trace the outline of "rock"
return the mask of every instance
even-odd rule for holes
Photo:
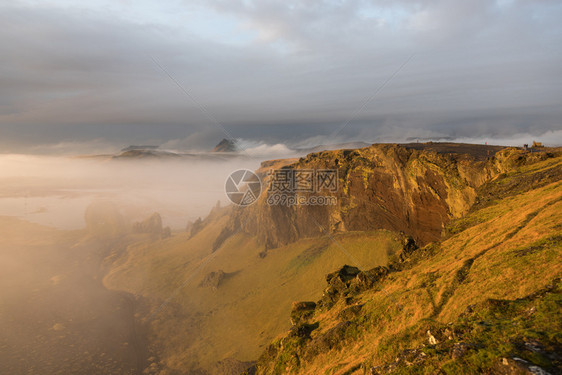
[[[502,358],[500,364],[496,368],[496,373],[503,374],[518,374],[541,375],[549,375],[551,374],[540,367],[520,358],[516,357],[510,358]]]
[[[361,271],[356,267],[344,265],[341,269],[326,276],[326,280],[329,286],[324,291],[320,304],[325,307],[330,308],[334,305],[337,300],[348,292],[348,289],[351,282]]]
[[[163,232],[162,221],[161,217],[159,213],[153,213],[152,215],[143,221],[139,222],[135,222],[133,225],[133,231],[136,233],[144,233],[158,235],[160,236]]]
[[[204,224],[201,218],[199,217],[197,220],[190,225],[188,226],[190,233],[190,238],[194,236],[202,230],[205,225]]]
[[[345,265],[341,269],[326,276],[326,280],[328,285],[324,292],[323,296],[320,303],[323,307],[331,308],[341,297],[345,297],[348,304],[353,302],[352,296],[371,288],[379,281],[383,279],[391,271],[386,267],[379,266],[367,271],[361,271],[356,267]]]
[[[215,290],[219,287],[220,283],[225,279],[226,274],[223,270],[218,270],[217,272],[213,271],[207,274],[204,278],[199,285],[199,287],[209,287]]]
[[[212,246],[212,251],[214,252],[219,249],[226,240],[235,233],[234,229],[228,226],[223,228],[215,240]]]
[[[418,247],[413,237],[409,236],[404,239],[403,244],[402,251],[400,252],[399,259],[400,262],[406,262],[411,255],[418,249]]]
[[[313,330],[317,329],[319,327],[319,323],[317,321],[316,323],[310,324],[306,323],[300,324],[291,328],[289,332],[289,337],[293,337],[310,338],[310,334],[311,334]]]
[[[427,330],[428,341],[430,345],[436,345],[438,342],[436,338],[431,334],[430,330]]]
[[[360,271],[357,267],[346,265],[344,265],[341,269],[335,272],[331,273],[326,276],[326,280],[329,284],[336,278],[345,283],[346,283],[352,280]]]
[[[389,272],[388,267],[378,266],[364,272],[360,272],[352,282],[351,286],[356,288],[358,292],[364,291],[371,288],[375,286],[375,284],[383,280]]]
[[[293,302],[291,314],[290,318],[293,326],[295,326],[307,321],[311,318],[314,313],[316,306],[316,302]]]
[[[535,313],[536,311],[536,307],[534,306],[532,307],[527,311],[527,315],[529,316]]]
[[[530,350],[530,351],[539,353],[544,351],[544,347],[539,341],[534,339],[532,339],[525,341],[523,344],[525,348],[525,349]]]
[[[301,205],[293,207],[267,205],[267,200],[260,200],[247,209],[235,211],[234,215],[239,218],[245,232],[256,236],[260,244],[273,249],[304,238],[313,238],[340,231],[362,231],[380,229],[406,233],[414,238],[417,246],[440,240],[444,225],[448,224],[451,218],[463,216],[471,206],[476,196],[475,188],[499,173],[495,167],[499,162],[489,160],[477,146],[473,145],[466,148],[457,144],[426,145],[422,144],[399,145],[380,144],[361,149],[310,153],[300,161],[283,165],[287,170],[321,168],[338,171],[338,186],[334,186],[334,191],[326,191],[340,202],[351,196],[359,201],[378,202],[374,204],[360,204],[351,210],[345,209],[343,204],[321,206]],[[406,243],[404,254],[414,250],[414,243],[410,241]],[[263,172],[271,169],[269,163],[263,163],[259,170]],[[399,186],[393,182],[405,179]],[[389,165],[394,168],[382,168]],[[501,149],[495,148],[494,153]]]

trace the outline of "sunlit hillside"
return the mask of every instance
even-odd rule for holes
[[[535,373],[540,370],[558,374],[562,369],[560,354],[562,310],[561,304],[562,250],[562,158],[558,156],[529,165],[517,167],[485,184],[478,191],[480,200],[466,216],[450,223],[441,240],[406,255],[390,267],[387,275],[375,276],[375,286],[359,292],[344,286],[340,291],[341,297],[333,307],[325,307],[320,303],[311,317],[292,328],[289,334],[277,340],[264,351],[257,365],[257,374],[334,374],[435,373]]]

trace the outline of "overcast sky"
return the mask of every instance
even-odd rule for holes
[[[527,136],[540,138],[547,143],[562,143],[562,2],[553,0],[375,1],[212,0],[200,1],[94,0],[81,2],[66,0],[14,0],[0,2],[0,152],[67,152],[105,150],[137,143],[153,143],[176,149],[203,149],[214,146],[224,136],[293,145],[360,140],[369,142],[417,139],[524,140]]]

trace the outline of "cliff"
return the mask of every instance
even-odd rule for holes
[[[337,198],[336,206],[276,206],[267,204],[265,193],[253,206],[214,208],[206,218],[195,222],[188,233],[178,233],[170,238],[133,243],[112,260],[103,284],[109,288],[127,291],[146,303],[146,309],[137,316],[150,341],[152,373],[235,374],[262,355],[255,369],[262,374],[306,373],[363,374],[391,368],[396,358],[401,358],[396,368],[418,360],[418,356],[432,357],[422,364],[440,368],[456,347],[472,361],[465,373],[491,368],[502,357],[511,365],[515,354],[532,362],[524,353],[495,352],[490,362],[475,364],[480,357],[489,355],[463,346],[502,346],[496,341],[466,334],[462,340],[450,340],[443,332],[451,322],[459,333],[468,331],[487,318],[471,316],[466,324],[459,317],[471,305],[486,307],[489,299],[501,299],[508,306],[547,306],[537,317],[557,318],[549,303],[532,296],[542,290],[553,299],[549,283],[560,274],[560,243],[562,158],[559,149],[533,153],[508,147],[435,144],[375,145],[363,149],[331,151],[310,154],[304,159],[265,161],[258,172],[264,178],[270,169],[337,169],[339,188],[330,194]],[[549,354],[556,343],[540,336],[539,342]],[[510,337],[513,348],[528,341]],[[436,341],[429,346],[428,329]],[[494,332],[502,332],[502,325],[497,325]],[[519,305],[518,298],[529,299]],[[532,326],[522,333],[532,333]],[[545,328],[533,320],[535,327]]]
[[[344,266],[327,275],[323,295],[317,301],[294,303],[291,315],[293,326],[285,335],[273,341],[265,350],[255,366],[248,371],[259,374],[311,374],[328,373],[341,375],[435,373],[553,374],[561,373],[562,291],[560,280],[562,274],[562,157],[559,151],[533,154],[507,148],[484,163],[485,171],[494,177],[486,182],[476,181],[474,205],[462,217],[451,220],[439,240],[421,248],[407,247],[387,265],[363,270],[350,266]]]
[[[448,144],[415,144],[401,145],[380,144],[361,149],[330,151],[312,154],[282,168],[297,170],[310,170],[335,169],[338,174],[338,190],[334,192],[323,192],[323,195],[334,196],[338,204],[316,206],[304,205],[288,206],[267,204],[268,193],[264,191],[256,205],[235,209],[230,222],[231,232],[243,231],[257,236],[266,249],[278,247],[303,238],[323,236],[328,233],[382,229],[405,233],[422,245],[439,239],[443,229],[451,220],[465,215],[476,200],[478,188],[500,174],[512,169],[514,165],[531,163],[538,159],[546,157],[544,153],[533,154],[520,150],[494,146],[487,146]],[[267,182],[268,164],[264,164],[259,172]],[[306,196],[311,193],[299,193]]]

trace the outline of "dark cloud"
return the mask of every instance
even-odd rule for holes
[[[17,3],[0,6],[1,35],[0,94],[0,146],[4,152],[26,151],[44,143],[53,145],[103,143],[116,145],[145,141],[185,147],[210,147],[222,135],[221,124],[232,136],[280,143],[328,138],[344,123],[350,123],[338,137],[344,140],[357,138],[374,140],[404,137],[503,137],[518,133],[540,134],[561,128],[562,68],[562,4],[552,1],[340,1],[253,1],[215,0],[197,5],[211,16],[199,22],[220,30],[223,17],[229,17],[255,39],[203,35],[189,25],[197,20],[187,18],[184,23],[146,16],[140,20],[126,13],[107,12],[102,5],[84,8]],[[189,94],[188,98],[152,60],[156,60]],[[378,92],[379,88],[396,72],[395,77]],[[185,2],[185,9],[191,9],[193,2]],[[398,68],[412,57],[397,74]]]

